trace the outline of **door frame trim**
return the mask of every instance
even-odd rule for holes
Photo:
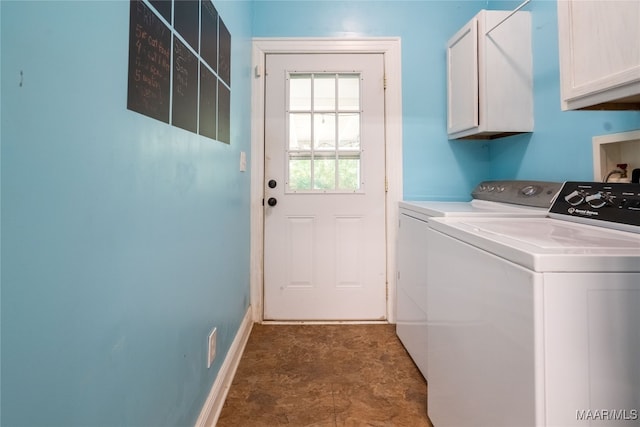
[[[387,188],[385,201],[386,225],[387,319],[391,323],[395,323],[396,277],[396,241],[398,218],[398,203],[402,198],[402,97],[401,74],[401,41],[399,37],[392,38],[253,38],[252,59],[253,67],[251,133],[251,164],[250,261],[250,281],[251,303],[254,322],[263,322],[263,309],[264,209],[263,205],[264,189],[264,110],[265,94],[264,79],[265,59],[267,54],[285,53],[383,53],[386,90],[385,96],[385,169]]]

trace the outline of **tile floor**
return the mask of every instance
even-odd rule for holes
[[[426,383],[395,334],[395,325],[267,325],[255,324],[218,421],[217,427],[332,426],[391,426],[410,427],[431,426],[426,414]]]

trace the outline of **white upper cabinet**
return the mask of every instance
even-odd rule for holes
[[[517,12],[509,17],[510,11],[489,11],[483,10],[453,36],[447,45],[448,121],[447,127],[449,139],[490,139],[533,131],[533,99],[531,33],[531,20],[529,12]]]
[[[559,0],[558,5],[558,20],[562,110],[588,109],[640,109],[640,0]]]

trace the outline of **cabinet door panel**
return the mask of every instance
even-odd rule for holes
[[[640,2],[636,0],[590,1],[563,0],[558,2],[558,19],[562,89],[563,109],[582,108],[630,96],[636,95],[640,81],[640,21]],[[595,97],[583,101],[579,99],[591,95]],[[635,82],[636,88],[630,87]],[[565,104],[574,102],[569,107]],[[626,84],[629,89],[623,89]]]
[[[533,130],[532,64],[531,55],[531,21],[529,12],[518,12],[512,15],[510,11],[482,10],[447,42],[448,114],[447,131],[450,139],[492,139]],[[494,26],[495,30],[488,34],[487,30]],[[497,27],[496,25],[508,17],[509,18]]]
[[[573,63],[573,83],[575,87],[587,85],[601,79],[634,67],[640,63],[640,49],[637,42],[640,38],[640,1],[629,2],[627,6],[624,2],[571,2],[572,16],[570,32],[573,42],[573,53],[571,59]],[[621,43],[627,43],[627,49],[622,49]],[[593,37],[584,37],[583,34],[591,34]]]
[[[449,41],[447,49],[448,97],[448,133],[458,132],[478,127],[479,123],[478,107],[479,103],[478,90],[478,58],[477,43],[478,31],[477,19],[473,19],[464,27]]]

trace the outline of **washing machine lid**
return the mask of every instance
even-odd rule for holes
[[[574,223],[550,218],[439,218],[431,222],[431,227],[440,232],[494,254],[534,271],[544,272],[640,272],[640,238],[639,234]]]

